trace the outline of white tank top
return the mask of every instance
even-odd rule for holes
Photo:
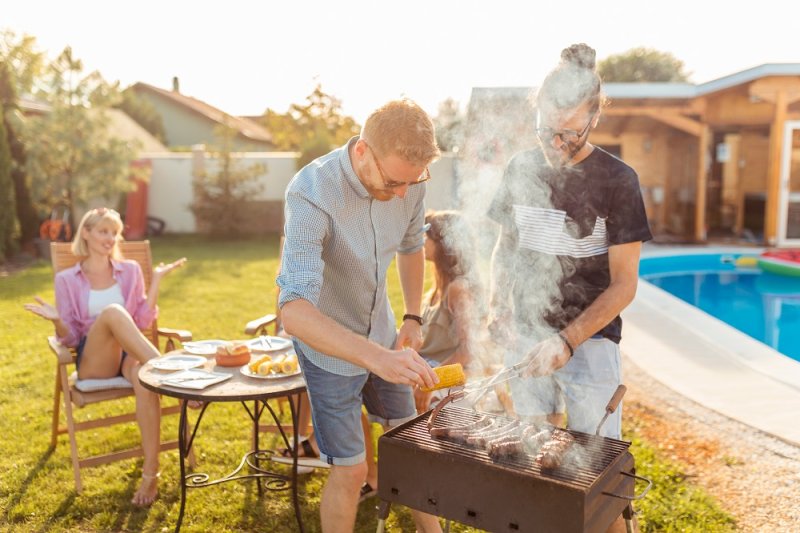
[[[125,301],[118,283],[116,283],[107,289],[99,290],[90,290],[88,306],[88,310],[89,316],[93,318],[100,314],[101,311],[110,304],[117,304],[124,305]]]

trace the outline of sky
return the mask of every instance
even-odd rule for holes
[[[86,72],[98,70],[107,81],[119,81],[123,88],[138,81],[168,89],[177,75],[182,92],[235,115],[258,115],[268,108],[284,113],[292,103],[302,103],[317,83],[341,101],[343,111],[362,123],[371,111],[389,100],[403,96],[412,98],[432,115],[444,99],[453,98],[464,108],[473,87],[506,86],[534,86],[557,64],[561,49],[575,42],[586,42],[597,50],[598,60],[642,45],[671,53],[684,62],[692,82],[702,83],[765,63],[800,62],[800,41],[797,37],[800,2],[793,0],[762,0],[756,4],[711,0],[648,2],[642,0],[541,2],[534,0],[450,1],[425,0],[381,1],[226,0],[220,3],[177,0],[139,0],[132,2],[8,0],[0,13],[0,29],[36,37],[39,49],[53,59],[65,46],[72,46],[73,56],[82,60]]]

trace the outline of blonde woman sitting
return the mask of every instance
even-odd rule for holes
[[[122,375],[133,385],[136,401],[136,415],[141,434],[143,453],[142,481],[132,499],[134,506],[150,506],[157,497],[159,472],[160,408],[159,396],[143,387],[137,378],[140,365],[160,355],[159,350],[139,331],[150,325],[158,313],[157,299],[160,282],[163,277],[186,262],[185,257],[167,265],[161,263],[153,269],[150,289],[145,295],[143,274],[137,262],[123,259],[118,248],[123,224],[117,211],[105,208],[99,208],[87,212],[80,223],[72,243],[72,252],[81,259],[75,266],[59,272],[55,278],[56,307],[36,297],[38,304],[25,304],[24,308],[54,323],[57,338],[63,345],[76,348],[76,365],[79,379],[101,379]]]

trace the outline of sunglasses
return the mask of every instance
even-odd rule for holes
[[[384,190],[390,190],[406,186],[411,186],[420,184],[430,180],[432,178],[428,167],[426,166],[422,175],[415,182],[399,182],[388,179],[384,173],[377,157],[369,145],[365,141],[365,144],[370,151],[371,154],[384,185]]]
[[[557,136],[563,144],[575,144],[585,135],[589,128],[595,117],[594,113],[584,128],[580,131],[568,129],[560,130],[555,130],[551,128],[539,126],[541,122],[541,115],[537,115],[537,125],[536,132],[538,137],[545,142],[549,142]]]

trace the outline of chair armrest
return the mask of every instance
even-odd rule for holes
[[[192,332],[187,330],[180,330],[176,329],[159,327],[157,330],[158,335],[166,337],[173,340],[178,340],[182,342],[191,341],[193,337]]]
[[[277,318],[276,314],[268,314],[254,320],[247,322],[245,329],[245,333],[252,336],[253,335],[259,334],[259,332],[263,332],[266,327],[276,322]]]
[[[75,358],[74,353],[71,349],[65,346],[58,341],[55,336],[48,336],[48,344],[51,350],[57,357],[59,364],[68,364],[73,363]]]

